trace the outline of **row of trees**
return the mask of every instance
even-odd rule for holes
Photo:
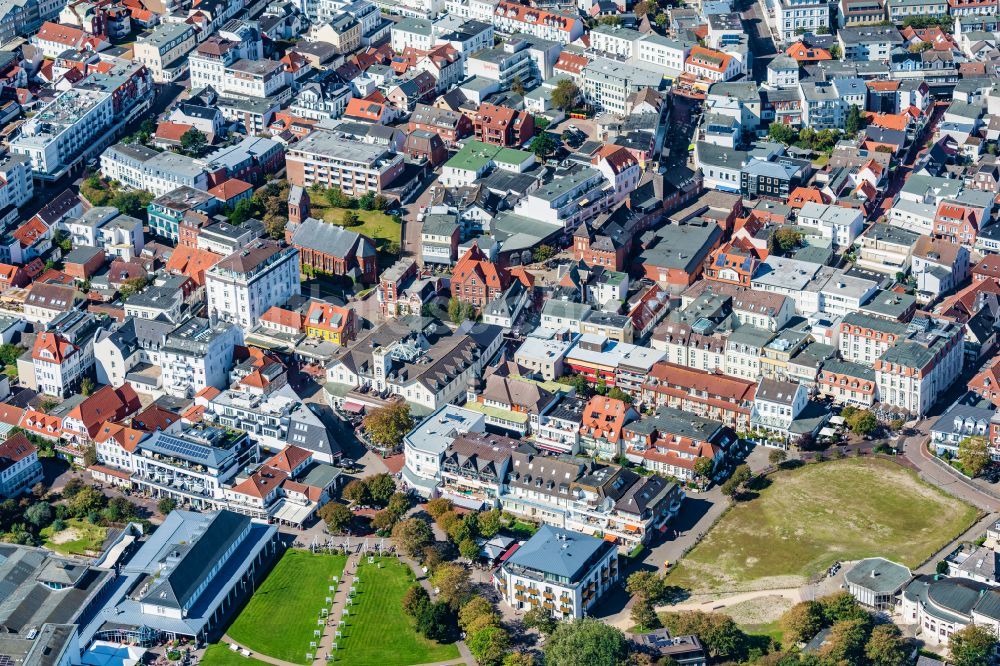
[[[313,197],[322,197],[331,207],[349,209],[358,209],[368,211],[383,211],[388,209],[390,203],[386,196],[367,193],[358,198],[354,198],[347,195],[338,187],[326,188],[318,183],[310,186],[310,192]]]
[[[832,129],[817,130],[807,126],[797,130],[791,126],[778,123],[771,123],[768,129],[768,137],[772,140],[787,145],[794,145],[805,150],[829,153],[844,135],[840,130]]]

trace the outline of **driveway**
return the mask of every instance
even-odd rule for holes
[[[916,467],[921,478],[954,496],[990,513],[1000,512],[1000,496],[977,480],[971,481],[962,476],[955,470],[931,454],[926,445],[930,436],[922,432],[904,440],[903,449],[905,457]],[[925,427],[930,422],[924,422]]]

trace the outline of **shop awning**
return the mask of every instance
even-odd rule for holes
[[[617,543],[618,539],[615,535],[605,535],[603,540],[613,543]]]
[[[509,558],[519,549],[521,544],[519,543],[513,545],[510,549],[499,558],[499,562],[504,562]]]
[[[353,413],[361,413],[364,409],[364,405],[356,402],[350,401],[345,401],[343,404],[343,410]]]

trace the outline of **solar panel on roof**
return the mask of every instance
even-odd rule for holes
[[[15,666],[14,660],[9,655],[0,654],[0,666]]]
[[[194,458],[206,460],[210,457],[210,449],[202,445],[169,436],[161,436],[157,444],[162,448],[175,453]]]

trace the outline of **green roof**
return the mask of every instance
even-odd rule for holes
[[[445,167],[461,170],[479,172],[485,169],[491,162],[496,163],[519,165],[533,155],[528,152],[489,144],[476,140],[469,140],[465,146],[446,163]]]
[[[899,590],[911,579],[911,573],[908,568],[883,558],[869,558],[861,561],[845,573],[845,580],[849,583],[879,594],[890,594]]]
[[[504,420],[519,424],[523,424],[528,423],[529,415],[522,412],[515,412],[498,408],[486,406],[480,403],[466,403],[463,408],[483,414],[496,419]]]

